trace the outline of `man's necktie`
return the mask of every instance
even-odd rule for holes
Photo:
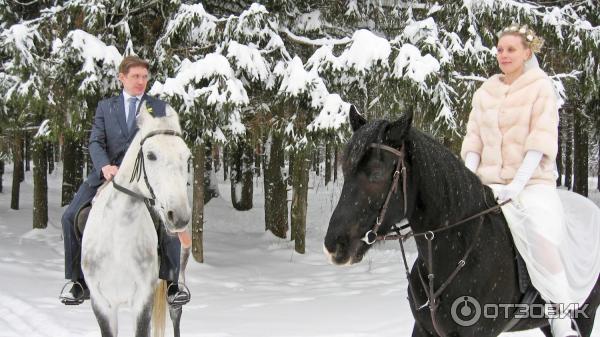
[[[138,99],[136,97],[132,97],[128,99],[129,101],[129,107],[128,112],[127,123],[129,131],[133,130],[132,129],[135,124],[136,116],[136,104]]]

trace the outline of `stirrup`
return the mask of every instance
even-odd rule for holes
[[[177,286],[178,291],[173,295],[167,295],[167,302],[171,306],[176,307],[184,305],[188,303],[191,299],[191,294],[188,287],[183,283],[178,283]],[[175,283],[171,283],[167,289],[167,294],[172,286],[176,285]],[[182,294],[186,296],[177,296],[178,294]]]
[[[59,297],[59,299],[63,304],[68,305],[78,305],[83,303],[85,299],[85,290],[80,282],[76,281],[70,281],[65,284],[61,290]],[[77,297],[74,297],[73,293],[71,291],[67,292],[73,297],[68,297],[65,295],[65,290],[68,286],[72,286],[71,290],[73,290],[73,287],[78,286],[80,287],[81,291],[81,295]]]

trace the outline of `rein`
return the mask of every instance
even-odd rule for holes
[[[144,201],[148,208],[149,208],[155,205],[156,197],[152,188],[149,182],[145,166],[143,150],[143,145],[147,139],[157,135],[168,135],[182,137],[180,133],[173,130],[156,130],[148,133],[140,142],[140,148],[136,158],[130,181],[128,182],[139,181],[143,172],[144,181],[150,193],[151,197],[149,198],[141,194],[124,187],[116,182],[114,178],[111,180],[115,189],[132,197]]]
[[[407,228],[410,224],[392,228],[390,232],[395,234],[378,235],[378,232],[386,214],[392,194],[397,192],[399,178],[402,174],[402,189],[404,205],[404,219],[406,219],[407,213],[407,170],[405,164],[405,147],[403,142],[399,150],[386,145],[373,143],[370,147],[384,150],[390,152],[398,157],[390,189],[373,228],[366,233],[362,240],[370,245],[378,241],[389,240],[399,240],[406,275],[414,306],[417,311],[429,306],[433,327],[439,336],[446,336],[437,319],[437,310],[440,303],[439,299],[442,293],[451,283],[464,266],[475,245],[481,231],[485,215],[494,212],[500,212],[501,207],[510,202],[510,199],[471,216],[444,227],[420,233],[409,232],[401,235],[401,230]],[[433,262],[433,241],[436,234],[453,228],[478,218],[480,219],[475,233],[475,237],[453,271],[436,291],[434,284],[435,276]],[[413,285],[411,284],[410,273],[403,242],[411,237],[424,237],[427,241],[428,258],[426,263],[428,283],[423,278],[419,264],[417,266],[420,281],[428,301],[418,307]]]

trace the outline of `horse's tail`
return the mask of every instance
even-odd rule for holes
[[[155,287],[153,308],[152,317],[152,325],[153,337],[164,337],[166,317],[167,300],[167,282],[164,280],[160,280]]]

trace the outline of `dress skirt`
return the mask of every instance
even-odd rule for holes
[[[600,272],[600,209],[590,200],[576,193],[557,189],[550,185],[537,184],[527,186],[514,201],[503,206],[502,210],[509,226],[515,245],[525,262],[532,282],[544,300],[554,303],[573,304],[577,306],[583,304],[598,280]],[[503,185],[489,185],[496,193]]]

